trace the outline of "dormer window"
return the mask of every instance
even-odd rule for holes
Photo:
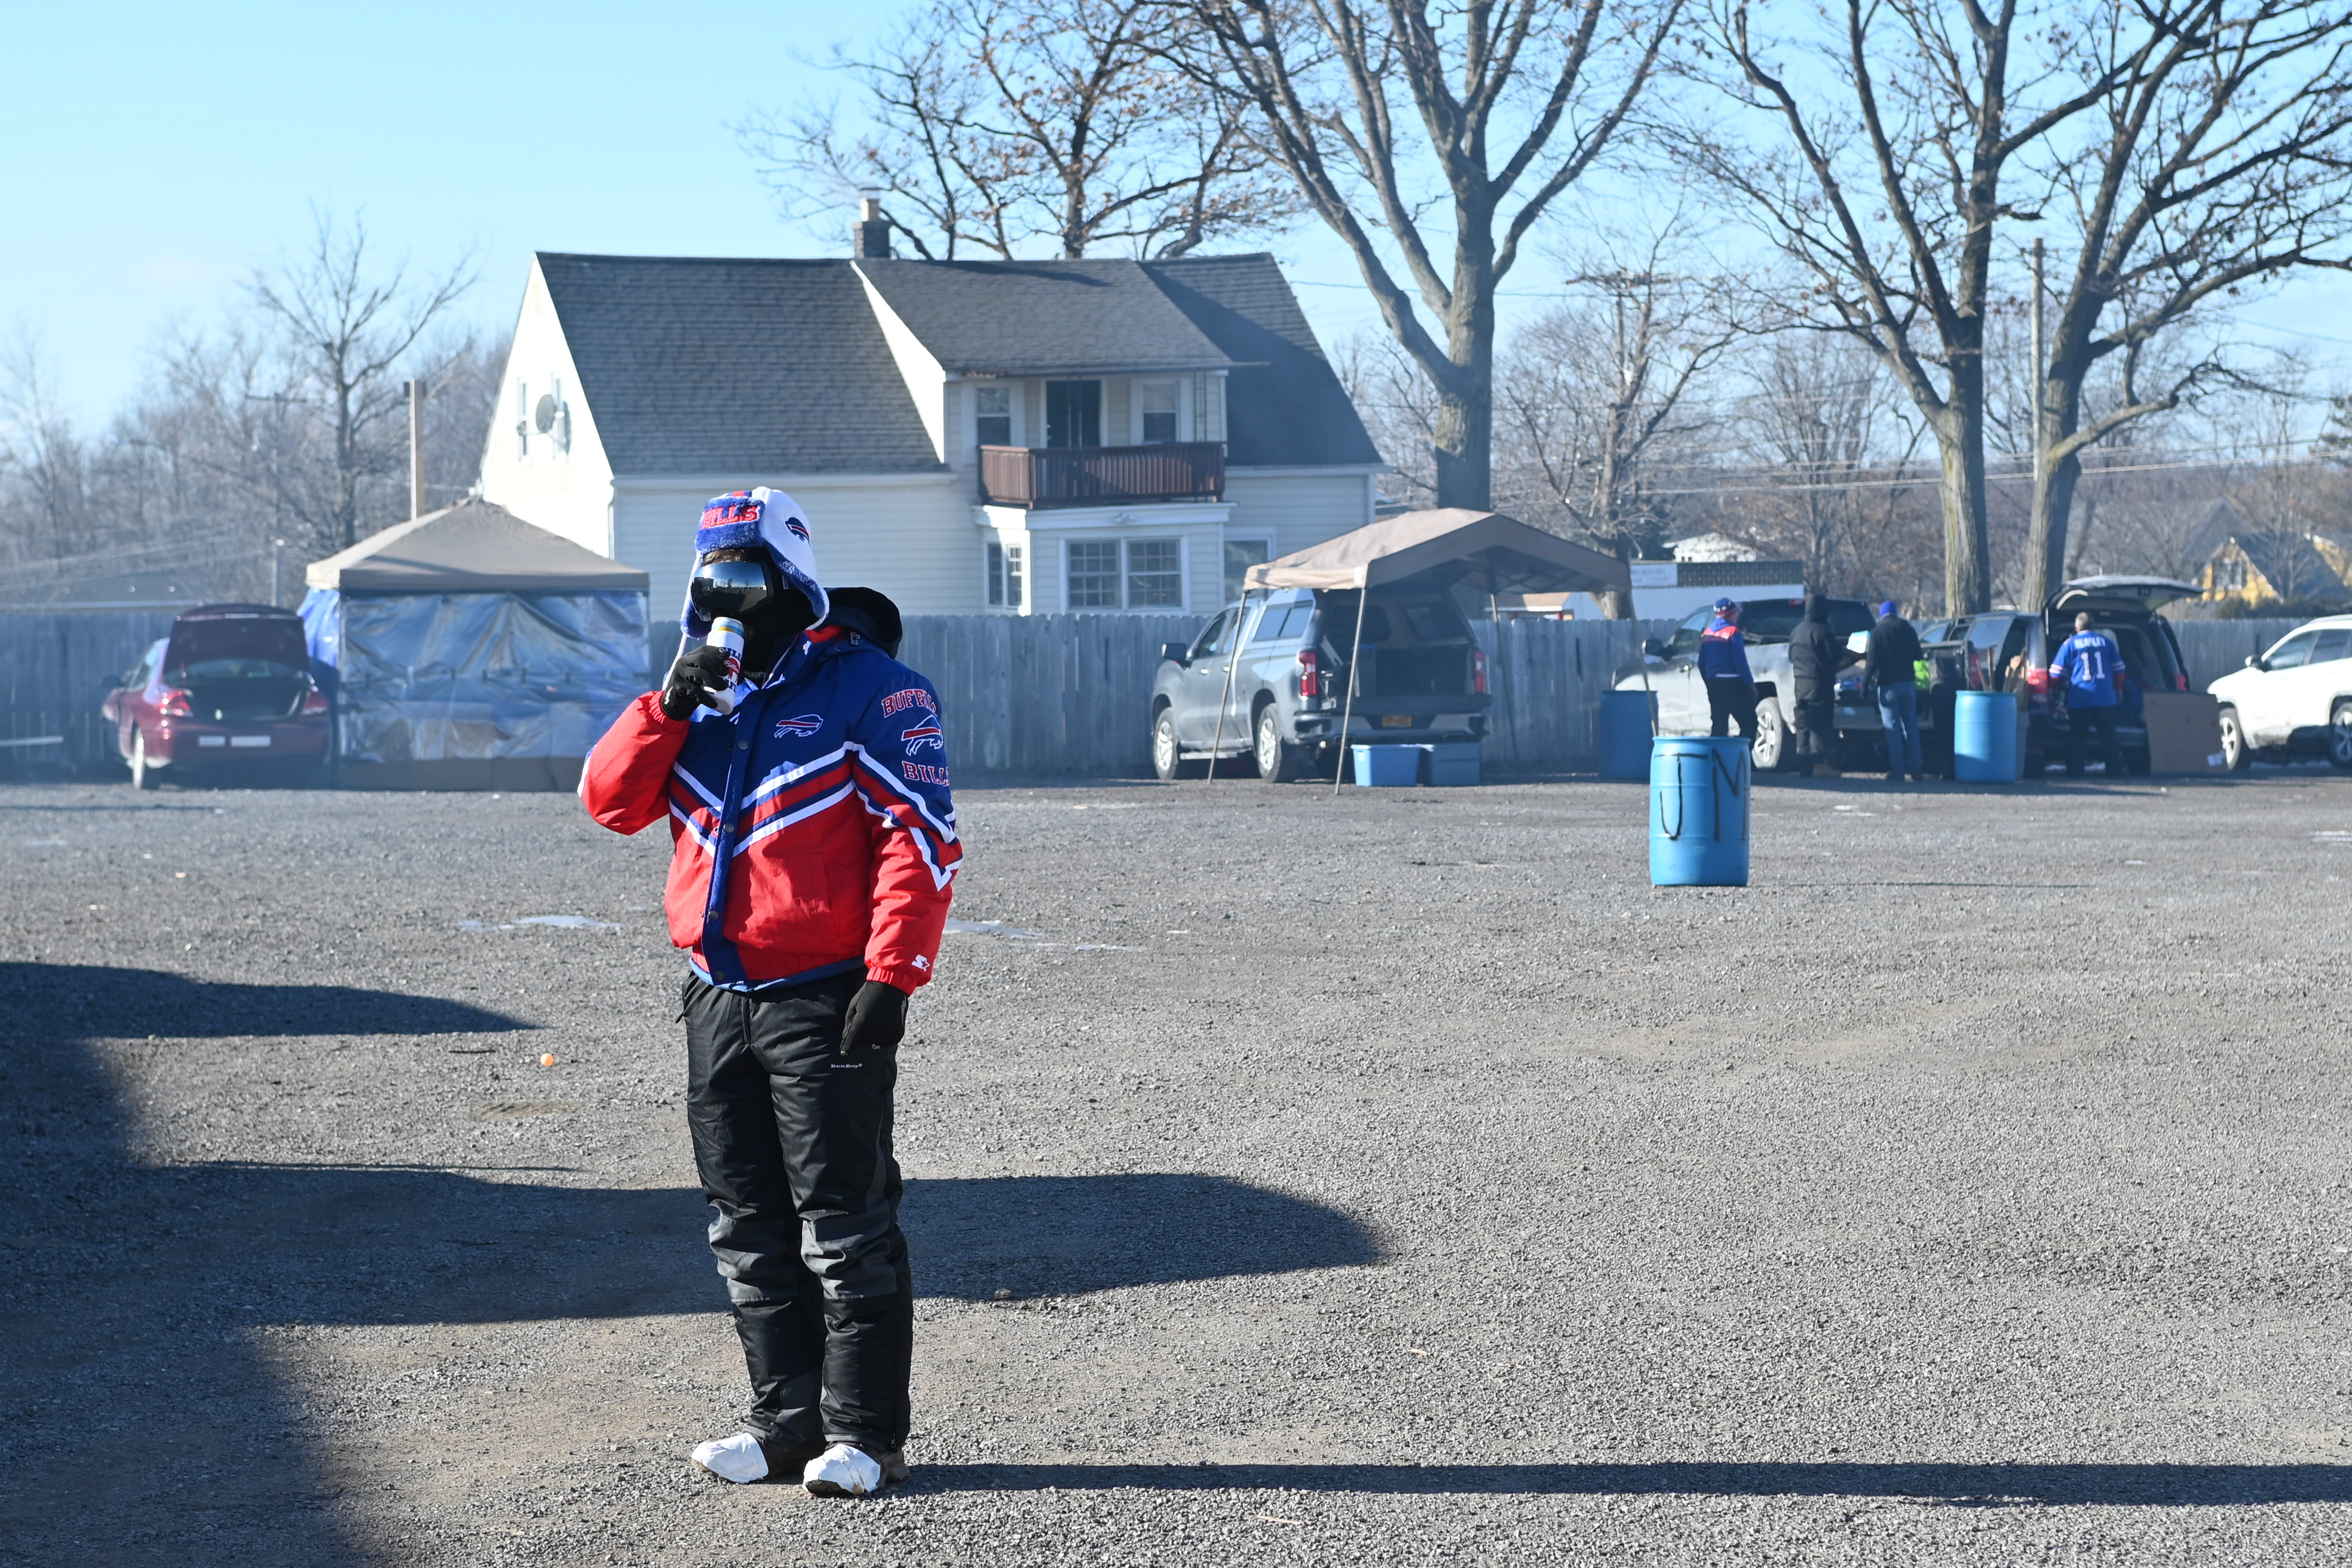
[[[1000,385],[984,385],[975,388],[976,437],[979,446],[1012,446],[1012,388]]]
[[[1171,381],[1144,381],[1139,387],[1141,441],[1146,444],[1171,443],[1178,441],[1178,383]]]

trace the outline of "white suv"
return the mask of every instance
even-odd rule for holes
[[[2352,770],[2352,615],[2319,618],[2290,633],[2264,654],[2248,659],[2246,668],[2215,680],[2208,689],[2221,700],[2220,720],[2227,767],[2244,768],[2257,751],[2324,752],[2333,766]]]

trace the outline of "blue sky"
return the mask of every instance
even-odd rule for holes
[[[10,241],[0,247],[0,331],[34,331],[64,405],[81,419],[99,420],[136,389],[160,333],[217,323],[250,269],[305,237],[313,205],[362,214],[376,243],[429,270],[472,250],[481,280],[465,303],[470,319],[496,329],[511,316],[533,248],[646,254],[814,255],[845,252],[849,213],[816,229],[782,224],[727,125],[754,106],[840,94],[846,84],[820,66],[834,42],[856,45],[877,35],[901,5],[866,4],[507,5],[421,0],[402,8],[243,4],[229,7],[83,3],[12,8],[0,68],[0,204]],[[1356,287],[1352,269],[1330,244],[1306,231],[1276,247],[1295,268],[1310,310],[1327,333],[1373,319]]]
[[[419,0],[404,8],[247,4],[205,7],[81,3],[14,8],[0,64],[0,331],[36,332],[60,402],[79,418],[98,421],[135,390],[162,333],[217,324],[249,270],[304,238],[314,206],[362,215],[379,246],[429,270],[471,251],[481,280],[464,306],[471,321],[495,331],[511,317],[532,248],[651,254],[820,255],[844,251],[848,214],[828,215],[814,226],[783,225],[727,124],[754,107],[841,94],[846,84],[820,66],[832,45],[876,38],[908,0],[845,4],[520,5]],[[1378,322],[1349,259],[1318,228],[1307,225],[1267,246],[1282,258],[1324,342]],[[2315,357],[2334,366],[2352,363],[2352,286],[2331,277],[2248,310],[2247,319],[2318,336]],[[1544,303],[1547,268],[1530,257],[1505,318]]]

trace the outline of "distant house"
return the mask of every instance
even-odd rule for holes
[[[546,254],[534,257],[510,352],[504,399],[481,464],[482,494],[524,519],[650,574],[656,620],[667,619],[684,593],[699,503],[712,493],[761,484],[785,489],[806,508],[827,578],[881,588],[908,614],[1205,611],[1236,595],[1244,568],[1371,521],[1380,458],[1271,257],[943,263],[861,258],[804,260],[658,258]]]
[[[2352,552],[2346,541],[2321,534],[2278,536],[2236,531],[2225,537],[2214,550],[2202,571],[2203,597],[2209,602],[2254,607],[2281,605],[2332,609],[2352,604]]]
[[[1753,562],[1762,559],[1761,552],[1718,531],[1711,531],[1668,542],[1667,549],[1672,558],[1677,562],[1698,563]]]

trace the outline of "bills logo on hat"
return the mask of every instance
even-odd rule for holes
[[[910,727],[902,732],[902,740],[908,754],[912,754],[927,747],[944,752],[942,732],[939,724],[934,720]]]
[[[781,720],[775,724],[774,734],[778,739],[790,735],[805,737],[816,734],[823,727],[824,721],[821,715],[812,713]]]
[[[805,542],[810,541],[810,536],[805,527],[798,518],[787,515],[782,521],[783,526],[790,533]]]

